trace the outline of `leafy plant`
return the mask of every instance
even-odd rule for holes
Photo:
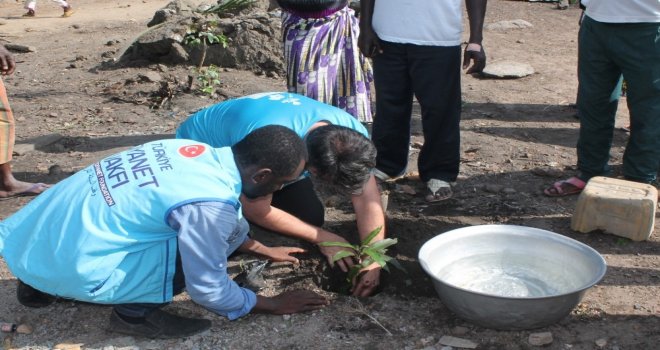
[[[225,49],[228,45],[228,39],[224,34],[218,32],[218,22],[214,20],[205,20],[194,24],[187,28],[186,33],[183,39],[183,43],[190,47],[201,47],[201,56],[196,71],[196,79],[201,85],[198,91],[211,95],[215,94],[216,85],[220,84],[219,75],[219,71],[216,66],[212,65],[204,69],[204,65],[209,45],[220,45]],[[209,15],[213,14],[217,15],[242,9],[254,3],[256,0],[220,0],[218,4],[200,12],[205,18]],[[193,82],[192,78],[189,80],[190,88]]]
[[[204,94],[213,95],[215,92],[216,86],[220,84],[220,72],[217,66],[211,65],[205,68],[197,69],[197,76],[196,78],[200,86],[198,90]]]
[[[350,285],[353,283],[353,279],[358,276],[359,272],[364,268],[375,262],[379,264],[383,269],[389,272],[388,263],[403,271],[406,271],[395,258],[386,255],[388,248],[397,243],[397,239],[387,238],[372,243],[372,241],[380,232],[383,228],[379,226],[375,229],[358,245],[342,242],[323,242],[318,245],[330,247],[342,247],[349,250],[343,250],[337,253],[333,258],[333,262],[348,257],[354,257],[359,262],[352,266],[349,271],[346,279]]]
[[[207,50],[209,45],[220,44],[224,48],[228,46],[228,41],[225,35],[221,33],[219,34],[216,33],[217,25],[217,21],[207,21],[192,26],[187,29],[184,38],[185,45],[196,47],[201,46],[202,54],[198,65],[198,69],[202,69],[206,56]]]

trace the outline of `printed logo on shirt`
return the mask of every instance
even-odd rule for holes
[[[196,145],[189,145],[180,147],[178,151],[183,156],[189,158],[193,158],[203,154],[206,148],[204,145],[198,144]]]

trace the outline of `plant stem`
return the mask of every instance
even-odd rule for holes
[[[359,313],[364,315],[368,317],[371,321],[383,329],[389,336],[393,336],[393,334],[385,327],[374,317],[370,314],[368,312],[363,304],[357,299],[353,297],[350,298],[352,304],[354,304],[353,309]]]
[[[201,70],[203,66],[205,59],[207,51],[207,45],[205,40],[202,40],[202,55],[199,64],[198,69]]]

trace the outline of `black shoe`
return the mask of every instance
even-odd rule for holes
[[[55,302],[57,298],[53,296],[35,289],[19,280],[18,279],[17,292],[17,298],[20,304],[29,307],[36,308],[40,308],[48,306]]]
[[[113,309],[110,319],[110,331],[130,335],[142,336],[149,338],[160,338],[162,339],[187,337],[205,331],[211,327],[211,321],[206,319],[196,319],[179,316],[157,309],[146,316],[144,322],[138,323],[130,323],[122,319],[120,315]]]

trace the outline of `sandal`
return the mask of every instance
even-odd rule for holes
[[[556,182],[550,187],[543,191],[546,196],[553,197],[560,197],[577,194],[581,193],[586,185],[586,182],[577,177],[571,177],[571,178],[564,180]]]
[[[441,201],[446,200],[452,197],[453,193],[450,183],[442,180],[436,179],[430,179],[427,183],[427,187],[430,193],[425,196],[425,200],[428,202],[437,202]]]

